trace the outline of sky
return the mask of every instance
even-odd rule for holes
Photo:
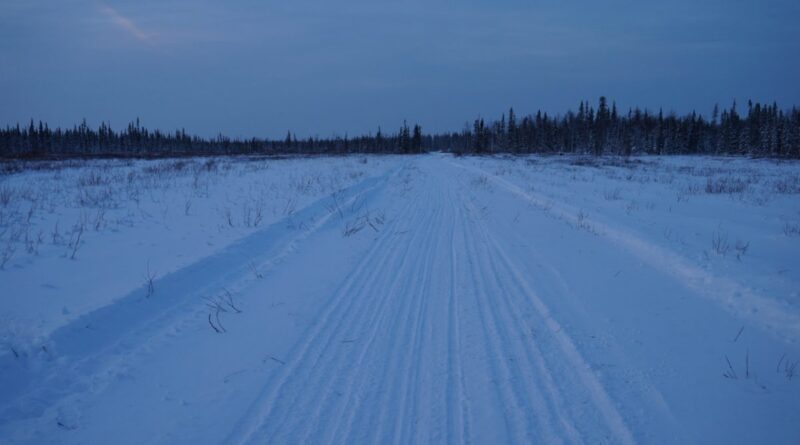
[[[147,128],[178,129],[203,136],[282,137],[290,130],[300,137],[363,134],[377,130],[394,131],[406,120],[420,124],[426,132],[457,131],[477,116],[495,118],[512,106],[518,115],[542,110],[555,115],[576,108],[582,99],[595,103],[602,94],[614,100],[622,110],[632,106],[669,111],[709,113],[716,102],[727,107],[733,100],[774,102],[785,108],[800,104],[800,0],[708,0],[510,1],[260,0],[145,0],[131,1],[69,0],[3,0],[0,4],[0,126],[41,119],[53,126],[72,126],[85,118],[91,126],[104,121],[119,129],[138,117]]]

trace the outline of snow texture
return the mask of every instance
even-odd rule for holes
[[[797,443],[800,439],[800,268],[800,163],[736,158],[683,157],[601,158],[563,157],[459,157],[434,155],[270,159],[228,158],[140,161],[20,162],[0,177],[0,299],[0,443],[226,443]]]

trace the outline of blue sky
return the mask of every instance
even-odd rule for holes
[[[146,127],[168,129],[182,128],[207,137],[221,132],[233,136],[282,137],[289,129],[301,136],[374,132],[379,125],[392,132],[406,119],[420,123],[426,131],[458,130],[477,115],[496,117],[511,105],[521,114],[541,109],[556,114],[577,106],[579,100],[610,96],[623,108],[633,106],[708,113],[716,101],[726,106],[735,98],[800,105],[800,1],[622,1],[420,1],[304,0],[287,2],[184,0],[99,1],[69,0],[3,0],[0,13],[0,125],[41,118],[55,125],[72,125],[85,117],[92,125],[104,120],[119,128],[139,116]]]

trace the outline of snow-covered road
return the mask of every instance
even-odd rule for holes
[[[710,266],[685,253],[690,239],[677,248],[648,234],[660,230],[602,206],[590,207],[578,197],[562,196],[505,169],[523,161],[467,159],[434,154],[397,159],[382,175],[369,177],[248,235],[225,248],[154,280],[152,292],[144,286],[54,331],[47,340],[54,350],[23,360],[10,354],[1,357],[0,443],[479,443],[798,443],[800,439],[800,378],[790,366],[800,360],[800,309],[792,299],[797,270],[772,287],[737,272],[741,258],[728,269]],[[752,267],[795,268],[766,253]],[[675,217],[675,231],[688,218]],[[788,260],[800,260],[796,250]]]

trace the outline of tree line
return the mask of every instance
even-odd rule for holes
[[[494,121],[478,118],[458,132],[423,135],[420,125],[410,127],[405,121],[397,132],[385,134],[379,128],[376,133],[354,137],[298,138],[290,131],[284,139],[234,139],[221,135],[214,138],[200,138],[179,130],[172,133],[143,128],[138,119],[119,132],[104,122],[95,129],[88,126],[85,120],[79,125],[65,129],[51,129],[46,123],[30,121],[26,126],[9,126],[0,130],[0,156],[7,158],[26,158],[73,156],[157,156],[259,154],[267,155],[298,154],[395,153],[410,154],[438,150],[460,154],[526,153],[566,153],[599,155],[680,154],[740,155],[800,158],[800,109],[782,110],[774,103],[770,105],[748,102],[745,111],[740,112],[735,101],[728,109],[715,106],[709,118],[694,112],[679,116],[675,113],[653,112],[636,108],[620,113],[616,104],[601,96],[596,107],[582,101],[577,110],[554,116],[541,111],[518,118],[513,109]]]
[[[45,123],[32,121],[25,127],[18,125],[0,130],[0,157],[13,158],[30,158],[76,156],[130,156],[141,157],[215,155],[248,155],[378,153],[422,153],[423,138],[421,127],[417,124],[411,130],[405,122],[397,133],[385,136],[379,128],[377,134],[351,138],[347,136],[341,137],[299,139],[289,131],[285,139],[278,140],[258,138],[244,139],[229,138],[221,134],[213,138],[203,138],[187,134],[184,128],[171,133],[143,128],[138,118],[121,131],[114,131],[105,121],[96,129],[89,127],[85,120],[79,125],[65,129],[57,128],[53,130]]]

